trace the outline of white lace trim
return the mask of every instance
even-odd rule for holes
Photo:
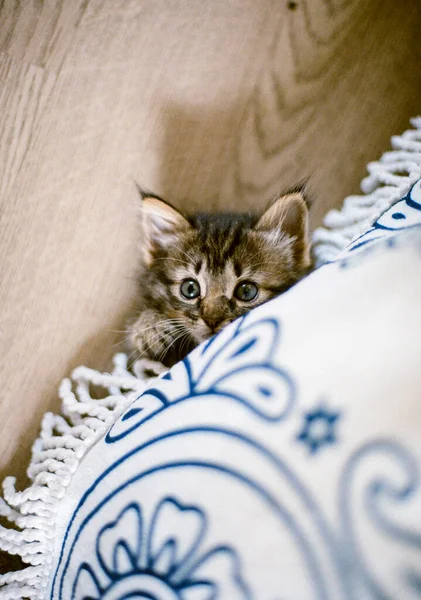
[[[312,237],[314,256],[316,260],[316,266],[320,266],[334,259],[342,250],[371,226],[375,220],[397,200],[408,192],[413,183],[421,177],[421,117],[416,117],[411,120],[414,129],[408,130],[399,136],[392,136],[391,141],[392,151],[385,152],[379,160],[368,164],[367,169],[369,174],[361,183],[361,188],[365,195],[350,196],[345,199],[341,209],[328,212],[324,220],[324,226],[315,230]]]
[[[3,483],[3,500],[0,496],[0,515],[6,518],[15,528],[6,528],[0,525],[0,550],[20,556],[28,566],[21,570],[0,575],[0,600],[44,600],[52,566],[56,514],[60,500],[64,497],[66,490],[84,455],[99,440],[125,409],[146,387],[145,373],[140,367],[134,376],[127,368],[127,355],[118,353],[113,359],[114,367],[112,373],[102,373],[82,366],[75,369],[70,379],[63,379],[59,389],[59,395],[62,401],[62,415],[46,413],[42,421],[41,432],[32,449],[32,458],[27,472],[32,484],[23,493],[15,490],[15,477],[7,477]],[[106,390],[106,397],[99,399],[92,398],[92,386]]]

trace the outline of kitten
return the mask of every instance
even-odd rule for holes
[[[142,358],[160,362],[169,368],[196,346],[216,333],[233,320],[288,289],[310,270],[309,220],[307,203],[301,187],[293,191],[277,198],[263,214],[233,213],[200,214],[184,215],[158,196],[139,190],[142,199],[141,212],[143,233],[138,317],[128,327],[128,338],[135,359]]]

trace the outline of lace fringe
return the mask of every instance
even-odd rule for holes
[[[116,354],[113,359],[114,367],[112,373],[102,373],[82,366],[75,369],[70,379],[63,379],[59,389],[59,395],[62,401],[62,415],[46,413],[42,421],[41,432],[32,449],[32,459],[27,472],[32,484],[23,492],[16,491],[14,477],[7,477],[3,483],[3,500],[0,496],[0,514],[13,524],[14,528],[6,528],[0,525],[0,550],[20,556],[23,562],[30,565],[21,570],[0,575],[0,600],[44,600],[52,566],[56,509],[83,457],[90,447],[94,445],[137,395],[146,388],[145,375],[141,368],[134,374],[128,371],[126,354]],[[92,386],[106,390],[106,397],[98,399],[92,397]]]
[[[313,251],[316,262],[316,266],[320,266],[332,260],[349,244],[368,229],[377,218],[397,200],[408,192],[411,186],[421,175],[421,116],[411,119],[411,123],[414,129],[408,130],[399,136],[392,136],[391,141],[392,151],[385,152],[379,160],[368,164],[367,169],[369,174],[361,183],[361,189],[365,195],[350,196],[345,199],[341,210],[332,210],[325,216],[324,226],[315,230],[312,237],[313,243]]]

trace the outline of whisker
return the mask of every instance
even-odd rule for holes
[[[249,261],[247,262],[245,262],[241,265],[245,268],[258,269],[262,267],[263,263],[252,263]]]
[[[134,329],[133,325],[125,332],[129,335],[136,335],[141,338],[148,332],[152,332],[145,340],[147,345],[143,351],[135,347],[129,356],[128,361],[132,359],[136,361],[140,360],[149,353],[160,358],[157,359],[161,362],[166,353],[178,342],[181,340],[182,349],[186,346],[191,335],[184,321],[181,317],[172,317],[174,318],[163,319],[139,330]]]
[[[190,262],[189,264],[194,264],[194,259],[188,254],[178,246],[174,246],[174,249],[180,252],[185,255]]]
[[[162,257],[154,259],[154,263],[156,261],[162,260],[166,260],[178,262],[187,266],[192,266],[191,263],[186,262],[188,261],[183,261],[182,259],[178,259],[174,257]]]
[[[184,335],[185,335],[185,329],[184,325],[181,323],[175,327],[176,333],[176,334],[175,338],[171,341],[169,345],[165,347],[161,353],[159,359],[161,363],[164,356],[173,345]]]
[[[157,331],[151,338],[147,340],[147,344],[150,349],[153,349],[153,346],[159,342],[160,340],[164,339],[169,335],[164,331]]]
[[[112,345],[112,348],[117,348],[115,347],[120,346],[126,343],[127,341],[128,340],[124,339],[122,340],[121,340],[117,342]]]
[[[184,348],[185,346],[187,351],[187,346],[189,339],[190,338],[191,338],[190,332],[186,331],[185,333],[185,337],[181,344],[180,350],[180,354],[183,355]]]
[[[137,353],[140,353],[136,357],[135,360],[139,360],[149,352],[155,344],[158,341],[163,337],[161,332],[160,331],[155,333],[151,340],[148,340],[148,344],[144,351],[140,352],[140,349],[136,347],[134,349],[128,357],[128,361]]]
[[[143,333],[150,330],[151,329],[157,328],[180,321],[182,320],[179,318],[174,318],[172,319],[167,319],[160,321],[158,321],[152,325],[148,326],[143,329],[138,331],[136,329],[136,333],[142,334]],[[133,332],[134,332],[133,327],[132,327],[126,331],[126,333]]]
[[[192,338],[191,333],[187,327],[183,323],[184,337],[182,340],[180,346],[180,355],[184,355],[183,354],[185,346],[187,350],[187,346],[188,342],[192,340]]]
[[[152,338],[147,340],[148,347],[138,356],[137,360],[139,360],[150,350],[154,353],[154,347],[160,342],[165,340],[165,338],[171,338],[170,334],[164,330],[162,331],[158,330]],[[173,323],[175,329],[183,324],[181,323]],[[167,348],[166,346],[160,356],[162,356],[167,352]],[[161,328],[166,322],[164,321],[160,322]],[[181,319],[174,319],[173,321],[181,321]]]
[[[172,341],[161,353],[159,357],[159,362],[162,362],[162,360],[165,355],[174,344],[181,338],[185,335],[186,335],[186,332],[182,331],[180,332]]]
[[[130,361],[134,355],[140,351],[138,350],[140,349],[136,348],[128,355],[127,359],[127,363],[130,363]],[[137,358],[133,360],[138,360],[138,358]]]

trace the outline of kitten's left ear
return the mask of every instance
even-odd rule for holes
[[[142,242],[142,251],[144,263],[149,266],[153,260],[156,251],[161,248],[167,248],[176,241],[178,235],[191,227],[190,223],[187,220],[180,212],[165,201],[157,196],[143,190],[138,185],[137,188],[142,200],[141,206],[142,226],[143,237]]]
[[[308,204],[302,190],[298,190],[281,196],[273,202],[260,218],[254,228],[256,231],[284,233],[291,238],[294,238],[294,252],[296,260],[304,266],[308,266],[310,262],[309,221],[309,215]]]

